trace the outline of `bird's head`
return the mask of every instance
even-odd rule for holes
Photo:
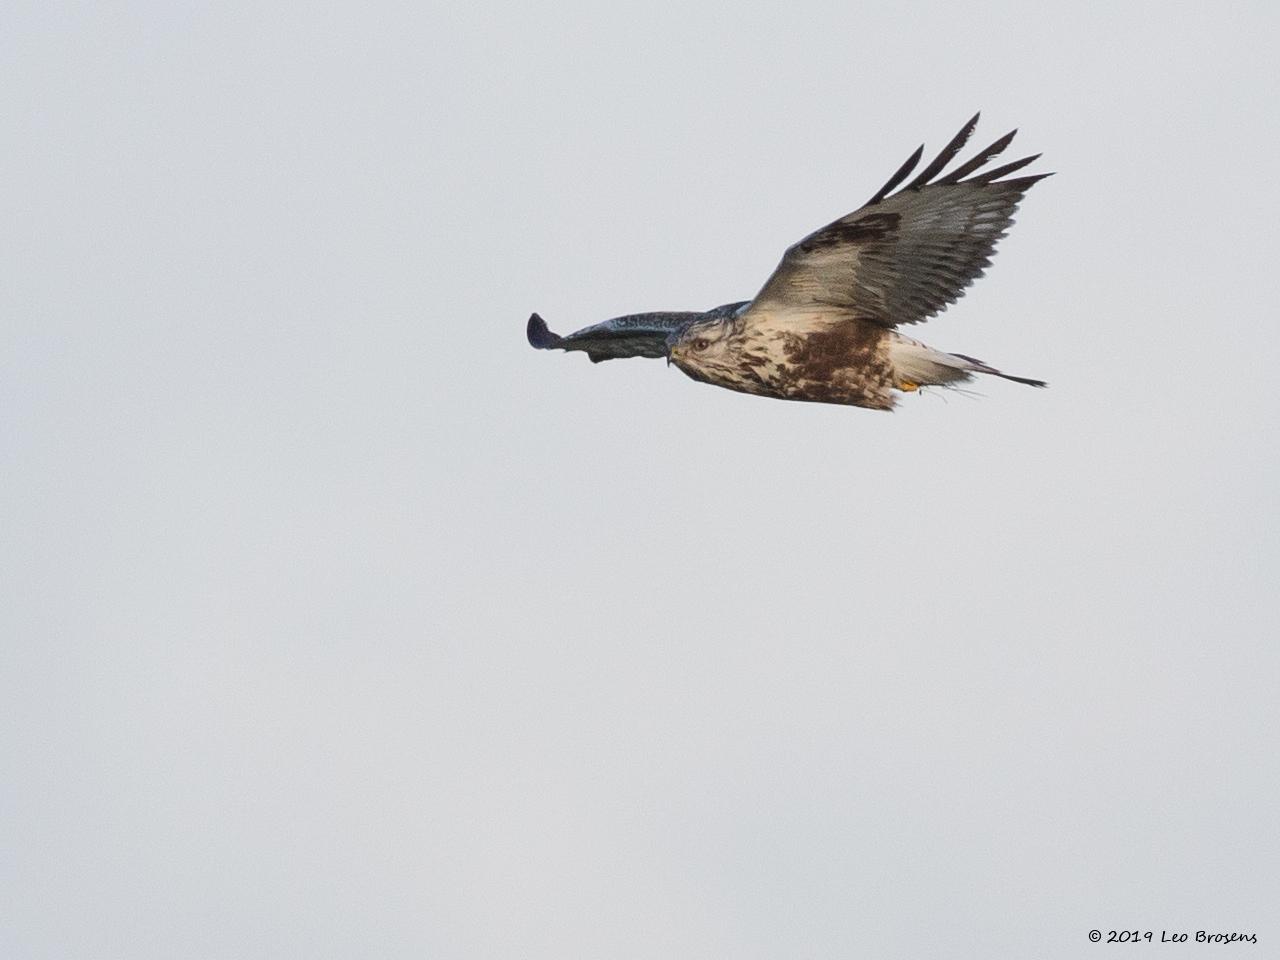
[[[735,327],[732,316],[719,315],[713,310],[710,315],[695,321],[673,336],[669,342],[668,359],[690,375],[708,375],[719,367],[730,365],[732,361]]]

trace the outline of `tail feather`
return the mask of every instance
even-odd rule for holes
[[[974,374],[985,374],[1040,388],[1047,386],[1044,381],[1007,374],[975,358],[966,355],[944,352],[895,332],[890,337],[888,354],[899,388],[907,390],[929,385],[950,386],[970,380]]]
[[[953,354],[953,355],[972,364],[972,369],[976,372],[992,375],[1015,382],[1038,388],[1044,388],[1048,385],[1046,381],[1007,374],[976,359],[965,355]]]

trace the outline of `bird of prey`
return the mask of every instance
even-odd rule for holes
[[[1050,174],[1007,177],[1038,159],[1039,153],[992,169],[982,169],[1010,145],[1016,129],[943,176],[943,171],[966,143],[979,120],[976,114],[927,166],[900,189],[924,156],[921,145],[865,205],[793,244],[753,300],[726,304],[704,312],[659,312],[620,316],[561,337],[551,332],[536,312],[528,320],[527,337],[534,348],[585,351],[593,362],[626,357],[667,358],[691,378],[741,392],[784,399],[843,404],[883,410],[893,409],[896,391],[913,392],[924,386],[955,386],[981,373],[1043,388],[1043,381],[1009,375],[972,357],[933,348],[898,331],[898,327],[925,321],[956,301],[990,263],[996,244],[1013,222],[1012,216],[1029,187]]]

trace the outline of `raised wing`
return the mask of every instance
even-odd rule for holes
[[[528,342],[535,348],[585,351],[592,362],[631,357],[662,358],[667,356],[669,339],[677,335],[693,321],[720,314],[727,315],[744,305],[744,301],[719,307],[707,312],[659,312],[621,316],[584,328],[566,336],[560,336],[550,331],[545,322],[537,313],[531,314],[527,327]]]
[[[957,300],[990,263],[996,244],[1013,222],[1012,215],[1029,187],[1050,173],[1000,180],[1036,160],[1039,154],[982,172],[976,172],[1008,147],[1017,131],[1011,132],[945,176],[938,177],[966,143],[979,118],[976,114],[929,165],[897,193],[890,193],[912,173],[924,153],[921,146],[870,201],[860,209],[812,233],[789,248],[747,312],[743,320],[807,309],[838,312],[889,327],[923,321]]]

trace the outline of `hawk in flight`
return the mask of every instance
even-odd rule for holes
[[[955,386],[979,372],[1042,388],[1042,381],[1012,376],[969,356],[941,351],[898,332],[898,327],[927,320],[957,300],[990,263],[996,244],[1013,222],[1012,215],[1029,187],[1050,174],[1008,176],[1033,162],[1039,154],[985,170],[981,170],[1010,145],[1016,129],[943,176],[979,121],[976,114],[933,160],[899,190],[923,157],[922,145],[863,207],[808,235],[787,249],[780,263],[753,300],[722,305],[706,312],[660,312],[620,316],[564,336],[553,334],[536,312],[528,320],[527,337],[534,348],[585,351],[593,362],[626,357],[667,358],[691,378],[737,391],[778,398],[892,410],[896,391],[911,392],[930,385]]]

